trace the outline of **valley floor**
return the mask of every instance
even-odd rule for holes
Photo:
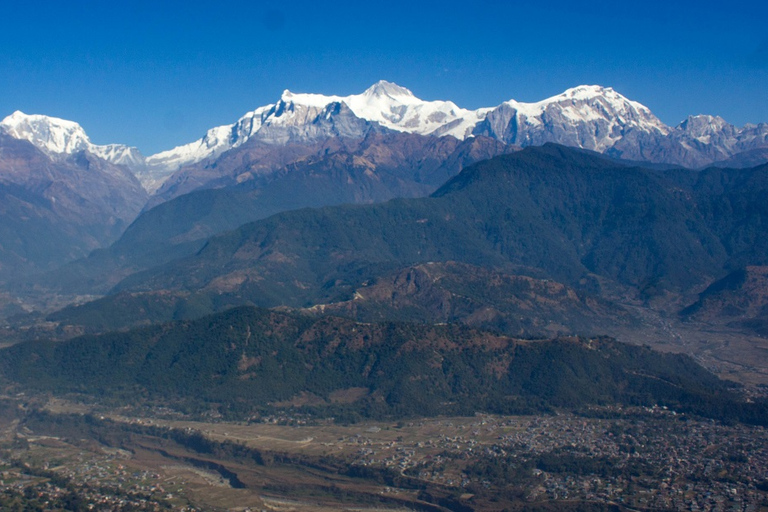
[[[682,353],[692,356],[700,364],[722,378],[738,382],[748,386],[768,386],[768,338],[726,326],[707,324],[696,322],[683,322],[675,318],[668,318],[648,308],[634,307],[631,311],[643,321],[642,328],[618,329],[606,333],[623,342],[641,345],[648,345],[658,351]]]
[[[280,511],[339,510],[568,510],[768,510],[768,430],[761,427],[722,424],[680,415],[662,408],[602,408],[540,416],[489,416],[428,418],[340,425],[291,414],[238,423],[193,420],[168,409],[149,411],[110,410],[58,400],[39,402],[6,398],[5,404],[24,405],[3,420],[0,447],[0,499],[66,499],[67,493],[81,497],[85,504],[110,504],[117,510],[269,510]]]

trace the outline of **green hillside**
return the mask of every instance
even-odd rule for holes
[[[643,347],[626,345],[604,338],[565,338],[550,340],[524,341],[453,325],[431,326],[402,323],[364,324],[332,317],[315,319],[253,308],[239,308],[195,321],[175,323],[126,332],[83,337],[65,342],[29,342],[3,350],[0,370],[6,378],[32,389],[61,393],[77,392],[104,397],[118,397],[129,404],[146,398],[184,407],[205,408],[217,403],[232,415],[248,415],[270,406],[290,407],[297,398],[310,396],[311,411],[345,417],[395,417],[416,415],[531,412],[599,404],[663,405],[700,414],[765,424],[766,420],[764,405],[740,403],[730,387],[704,370],[687,356],[657,353]],[[340,392],[352,400],[337,400]]]
[[[757,238],[768,217],[764,201],[766,167],[737,172],[752,175],[753,190],[728,214],[717,215],[737,199],[739,190],[706,188],[695,181],[701,176],[694,171],[657,171],[624,166],[604,157],[551,144],[492,159],[466,169],[429,198],[393,201],[375,205],[329,207],[286,212],[210,239],[196,255],[126,278],[115,290],[203,289],[215,293],[235,292],[259,305],[305,306],[349,298],[352,289],[362,282],[406,266],[428,262],[456,261],[515,273],[520,267],[537,270],[538,275],[599,294],[596,282],[601,280],[640,290],[683,292],[722,276],[729,261],[758,260],[765,257],[761,243],[743,243]],[[710,169],[726,182],[732,171]]]

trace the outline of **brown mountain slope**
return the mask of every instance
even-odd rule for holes
[[[400,179],[416,185],[413,190],[372,197],[368,200],[380,200],[393,197],[426,195],[469,164],[511,151],[518,148],[486,137],[477,137],[463,141],[450,137],[432,137],[396,132],[371,131],[361,138],[334,137],[308,142],[289,142],[281,146],[258,140],[252,140],[212,161],[205,161],[179,170],[168,179],[149,202],[146,209],[193,191],[231,186],[253,181],[256,189],[280,177],[277,171],[286,170],[300,171],[311,166],[324,166],[323,161],[329,157],[348,156],[354,159],[354,165],[370,169],[384,180]]]
[[[82,152],[58,158],[50,157],[27,142],[0,133],[0,278],[17,277],[24,273],[43,270],[87,254],[92,250],[114,241],[139,212],[147,198],[146,192],[132,173],[123,167],[114,165],[86,152]]]
[[[440,184],[470,164],[519,149],[487,138],[477,137],[463,142],[449,136],[441,138],[397,133],[373,133],[362,139],[334,139],[313,145],[269,146],[253,141],[225,154],[206,168],[181,170],[172,180],[179,179],[180,188],[167,188],[169,194],[191,189],[195,190],[146,210],[109,249],[95,253],[39,280],[35,287],[61,293],[104,293],[127,275],[196,253],[205,243],[206,238],[286,210],[350,203],[374,203],[398,197],[421,197],[433,192]]]
[[[446,322],[459,322],[473,327],[499,330],[511,335],[524,336],[575,333],[594,333],[616,325],[628,326],[636,321],[625,309],[610,302],[573,289],[550,279],[538,279],[524,275],[512,275],[458,262],[437,262],[410,266],[367,283],[355,291],[353,300],[315,306],[306,311],[349,316],[362,321],[378,321],[389,319],[435,323]]]

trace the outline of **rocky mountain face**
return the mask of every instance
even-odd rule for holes
[[[165,181],[150,199],[145,209],[149,209],[163,202],[197,190],[228,187],[254,181],[253,188],[284,178],[294,179],[285,172],[295,172],[322,161],[338,160],[343,155],[348,155],[353,159],[345,164],[349,169],[364,168],[368,171],[367,177],[385,180],[389,174],[422,185],[423,190],[416,194],[405,189],[400,195],[406,197],[428,194],[466,165],[517,148],[482,136],[462,141],[452,137],[434,137],[383,130],[367,123],[358,123],[359,132],[336,135],[325,133],[312,138],[291,139],[295,129],[272,128],[213,160],[208,160],[182,168]],[[351,202],[364,202],[392,198],[394,194],[373,194]],[[287,141],[276,145],[273,141],[263,139],[277,133],[287,136]],[[321,130],[317,125],[313,130]]]
[[[739,129],[725,122],[722,118],[704,115],[691,116],[662,137],[657,134],[634,130],[608,150],[606,154],[629,160],[671,164],[691,168],[701,168],[725,161],[738,167],[761,164],[767,161],[762,157],[768,146],[768,124],[748,125]]]
[[[76,258],[85,256],[92,250],[114,241],[137,215],[147,200],[147,194],[133,174],[123,166],[113,164],[85,150],[52,156],[42,151],[29,142],[0,133],[0,272],[0,278],[17,277],[25,273],[44,270]]]

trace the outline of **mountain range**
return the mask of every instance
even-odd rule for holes
[[[674,128],[664,125],[648,108],[604,86],[579,86],[534,104],[511,100],[494,107],[466,110],[449,101],[423,101],[401,86],[381,80],[359,95],[330,96],[284,92],[277,102],[255,109],[232,124],[213,128],[197,141],[145,158],[138,149],[119,144],[95,145],[77,123],[41,115],[11,114],[0,123],[0,182],[18,205],[1,215],[7,232],[0,249],[0,276],[42,271],[112,243],[139,214],[187,193],[240,186],[258,197],[243,215],[220,214],[231,220],[211,229],[203,219],[189,219],[186,225],[203,226],[193,238],[202,240],[209,235],[286,209],[427,195],[468,164],[526,146],[552,142],[591,150],[634,161],[696,168],[708,165],[749,168],[768,159],[768,123],[735,127],[714,116],[691,116]],[[189,229],[181,227],[164,239],[190,239]],[[28,233],[51,232],[41,244],[29,239]],[[45,246],[47,241],[63,238],[57,251]],[[325,190],[314,185],[320,175],[326,178]],[[66,169],[69,176],[51,174],[50,169]],[[53,197],[58,203],[54,209],[49,202]],[[32,146],[21,151],[24,141]],[[73,171],[86,166],[88,172]],[[335,181],[328,177],[336,170]]]
[[[148,274],[138,274],[121,284],[120,289],[212,286],[220,291],[254,286],[254,294],[264,300],[271,295],[268,288],[279,283],[283,303],[298,306],[318,299],[350,278],[358,279],[372,268],[451,260],[488,267],[509,265],[543,270],[543,276],[574,286],[592,274],[634,288],[661,277],[665,288],[683,290],[719,277],[726,269],[743,264],[761,264],[767,254],[760,227],[768,214],[762,201],[766,193],[766,166],[740,171],[713,168],[706,171],[658,171],[628,166],[602,156],[547,144],[491,159],[467,168],[427,198],[395,200],[375,205],[344,206],[286,212],[210,239],[194,257],[176,263],[176,270],[163,266]]]
[[[675,127],[666,126],[646,106],[628,99],[609,87],[579,86],[533,104],[509,100],[497,106],[466,110],[449,101],[423,101],[406,88],[381,80],[359,95],[341,96],[284,92],[278,101],[249,112],[232,124],[212,128],[199,140],[146,157],[135,148],[118,144],[94,145],[77,123],[40,115],[27,115],[17,111],[0,122],[0,130],[15,138],[29,141],[49,155],[59,155],[87,151],[113,164],[124,165],[133,171],[149,193],[155,193],[176,172],[191,165],[213,161],[219,156],[252,140],[275,146],[324,140],[330,137],[360,138],[374,126],[378,129],[432,136],[451,136],[462,140],[479,134],[522,147],[550,142],[606,153],[620,158],[698,168],[731,158],[738,153],[768,146],[768,123],[737,128],[718,117],[707,115],[690,116]]]
[[[144,226],[138,220],[118,243],[47,275],[35,286],[105,297],[79,306],[74,305],[43,317],[61,338],[84,332],[100,332],[173,319],[190,319],[241,304],[289,308],[313,315],[335,314],[366,321],[456,322],[518,336],[613,333],[642,330],[646,312],[672,317],[697,301],[708,286],[738,270],[768,265],[768,248],[763,227],[768,220],[768,165],[748,169],[660,170],[631,165],[593,152],[548,144],[486,159],[465,168],[428,197],[400,198],[374,204],[325,206],[284,212],[185,244],[159,244],[165,218],[174,227],[197,204],[211,204],[211,213],[240,199],[227,189],[188,194],[146,212],[141,218],[156,219]],[[760,295],[754,294],[754,305],[741,305],[743,314],[730,318],[738,328],[759,333]],[[707,305],[714,314],[682,315],[686,319],[708,322],[722,315]],[[204,192],[217,201],[205,203],[193,199]]]
[[[581,86],[533,104],[510,100],[496,107],[466,110],[448,101],[422,101],[405,88],[382,80],[357,96],[283,93],[278,101],[250,112],[233,124],[210,129],[201,140],[147,157],[127,145],[94,145],[81,127],[70,121],[15,112],[0,123],[0,192],[7,198],[0,213],[0,282],[5,282],[1,308],[8,313],[81,301],[81,297],[110,295],[90,308],[162,303],[162,313],[127,314],[121,328],[146,321],[190,317],[240,303],[336,311],[362,319],[396,318],[426,321],[458,321],[515,334],[583,331],[587,325],[632,324],[635,320],[617,304],[627,300],[655,300],[667,294],[682,308],[713,282],[746,267],[767,264],[760,224],[765,215],[765,161],[768,156],[768,124],[735,127],[714,116],[691,116],[676,127],[666,126],[646,107],[602,86]],[[83,327],[83,310],[66,309],[55,318],[64,324],[78,316]]]

